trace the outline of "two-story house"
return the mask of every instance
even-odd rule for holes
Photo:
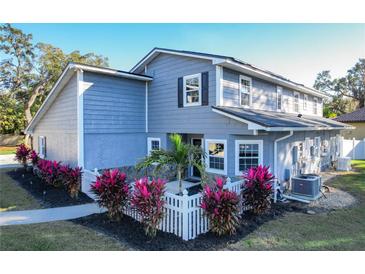
[[[45,101],[25,131],[31,135],[34,148],[45,158],[58,160],[83,167],[90,170],[134,165],[152,150],[169,147],[169,133],[181,133],[186,142],[203,147],[206,153],[206,168],[209,173],[233,177],[240,176],[247,168],[261,164],[268,165],[278,178],[282,180],[297,172],[315,172],[327,165],[338,155],[338,144],[335,139],[347,125],[322,117],[323,98],[327,96],[316,90],[294,82],[274,73],[256,67],[231,57],[187,51],[154,48],[128,72],[72,63],[67,66]],[[199,172],[192,168],[188,171],[190,176],[199,177]]]

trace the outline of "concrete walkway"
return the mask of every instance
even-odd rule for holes
[[[16,211],[0,212],[0,226],[16,225],[23,224],[41,223],[48,222],[74,219],[82,217],[96,213],[101,213],[105,211],[104,209],[100,209],[96,203],[91,203],[82,205],[52,208],[32,210]]]

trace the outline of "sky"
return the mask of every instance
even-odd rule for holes
[[[326,70],[330,70],[333,77],[345,76],[347,70],[356,63],[359,58],[365,58],[365,24],[13,24],[24,32],[33,34],[34,43],[40,42],[49,43],[60,48],[68,53],[77,49],[83,53],[92,52],[109,57],[109,67],[122,70],[129,70],[154,47],[160,47],[203,52],[231,56],[260,67],[282,75],[292,80],[312,87],[317,73]]]

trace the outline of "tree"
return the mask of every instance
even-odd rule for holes
[[[313,87],[330,95],[331,100],[325,102],[326,115],[331,115],[335,114],[340,115],[344,113],[350,112],[356,109],[356,106],[360,108],[365,106],[365,59],[359,59],[359,61],[348,71],[346,76],[334,79],[332,79],[329,70],[323,71],[318,74]]]
[[[25,118],[26,126],[40,106],[63,70],[69,62],[75,62],[99,66],[108,66],[108,59],[100,55],[93,53],[82,54],[76,50],[68,54],[64,53],[61,49],[45,43],[40,43],[33,45],[31,34],[25,34],[20,30],[13,27],[9,24],[0,25],[0,52],[4,53],[6,58],[1,61],[0,74],[0,92],[4,94],[8,93],[10,97],[16,99],[19,105],[23,106],[22,114]]]
[[[17,132],[24,124],[23,108],[15,99],[10,97],[9,93],[1,94],[0,92],[0,134],[5,134]]]
[[[163,150],[165,149],[155,150],[151,151],[151,155],[147,156],[147,157],[137,164],[137,170],[141,170],[143,168],[148,168],[149,166],[156,165],[156,169],[157,171],[164,166],[169,166],[174,167],[176,171],[177,179],[179,182],[179,192],[182,193],[182,183],[183,175],[186,169],[190,166],[194,166],[200,170],[203,175],[204,169],[202,166],[203,161],[201,160],[203,153],[201,148],[191,144],[187,144],[183,143],[181,135],[177,134],[170,135],[170,139],[172,146],[172,150]]]

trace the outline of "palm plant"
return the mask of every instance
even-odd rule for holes
[[[203,166],[204,160],[201,159],[205,157],[201,148],[190,144],[183,143],[181,135],[177,134],[172,134],[169,136],[172,146],[171,150],[166,150],[162,149],[158,150],[152,150],[149,156],[145,157],[141,162],[139,162],[136,167],[138,171],[144,168],[147,168],[153,165],[155,166],[155,171],[158,172],[163,166],[168,166],[175,168],[177,180],[179,181],[179,189],[180,195],[182,192],[182,183],[183,175],[185,171],[189,166],[193,166],[199,169],[203,177],[204,170]]]

